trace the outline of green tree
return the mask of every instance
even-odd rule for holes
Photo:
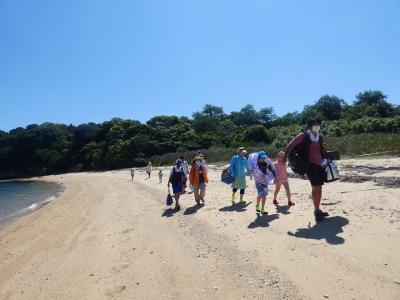
[[[267,127],[272,127],[273,122],[276,118],[276,116],[272,107],[264,107],[266,108],[261,108],[256,114],[256,119],[257,123],[263,125]]]
[[[381,91],[377,90],[366,90],[366,91],[358,93],[355,98],[358,99],[354,101],[354,105],[360,105],[364,104],[371,105],[382,103],[386,103],[387,96],[382,93]]]
[[[220,116],[224,115],[224,112],[222,107],[215,106],[210,104],[206,104],[203,108],[202,113],[203,115],[216,116]]]
[[[268,132],[264,126],[260,125],[253,125],[249,127],[244,131],[242,140],[247,143],[251,142],[256,143],[266,143],[264,144],[270,143],[270,140]]]

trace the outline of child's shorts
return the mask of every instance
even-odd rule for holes
[[[254,184],[256,185],[257,193],[259,196],[267,196],[268,194],[268,185],[265,185],[261,183],[257,182]]]

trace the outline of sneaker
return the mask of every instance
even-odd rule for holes
[[[294,206],[295,204],[296,203],[292,201],[288,201],[288,206]]]
[[[326,217],[330,215],[328,214],[330,213],[324,212],[321,210],[319,210],[322,215]]]
[[[240,201],[241,204],[246,204],[246,201],[242,199]]]
[[[232,197],[231,198],[232,204],[235,204],[235,200],[236,196],[235,198],[235,193],[232,193]]]
[[[265,209],[261,209],[261,212],[263,215],[267,215],[268,213]]]
[[[318,222],[322,222],[325,218],[325,217],[322,213],[322,211],[318,210],[319,211],[314,212],[315,217],[315,221]]]
[[[279,204],[278,200],[274,199],[273,202],[274,205],[279,205]]]
[[[256,205],[256,212],[260,213],[261,212],[260,207],[259,205]]]

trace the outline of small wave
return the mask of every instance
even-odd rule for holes
[[[46,200],[34,203],[27,207],[19,211],[20,212],[29,211],[38,210],[36,209],[40,208],[46,204],[56,199],[55,195],[50,197],[49,196]]]
[[[64,190],[64,189],[63,185],[58,183],[57,186],[62,188],[58,188],[53,195],[47,197],[47,198],[43,199],[43,198],[40,200],[33,203],[28,204],[28,202],[26,207],[21,207],[17,210],[6,215],[1,215],[0,213],[0,228],[1,228],[13,222],[20,217],[24,215],[28,214],[41,208],[49,203],[53,201],[59,196],[61,195]]]
[[[22,211],[29,210],[33,210],[37,209],[38,205],[38,203],[35,203],[33,204],[28,207],[21,210]]]

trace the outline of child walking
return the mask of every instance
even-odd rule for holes
[[[159,175],[158,173],[159,177],[159,183],[163,183],[162,182],[163,173],[161,169],[159,171]]]
[[[252,154],[249,160],[251,160],[250,167],[250,176],[254,177],[257,193],[257,198],[256,211],[257,213],[268,214],[268,213],[265,209],[266,197],[268,194],[268,185],[272,183],[276,175],[275,169],[272,163],[268,158],[264,151],[260,151],[260,152]],[[261,207],[259,206],[261,202]]]
[[[146,167],[146,172],[148,175],[148,179],[150,179],[152,170],[153,168],[152,169],[152,164],[153,163],[149,162],[147,168]]]
[[[288,181],[288,175],[286,167],[286,163],[284,161],[284,157],[285,153],[283,151],[279,151],[277,156],[277,160],[274,164],[277,174],[275,181],[275,188],[273,204],[278,205],[279,201],[277,200],[277,196],[280,190],[282,184],[285,188],[289,206],[294,206],[295,204],[291,199],[291,194]]]
[[[130,170],[130,174],[133,182],[134,179],[135,171],[135,170],[136,169],[132,168]]]

